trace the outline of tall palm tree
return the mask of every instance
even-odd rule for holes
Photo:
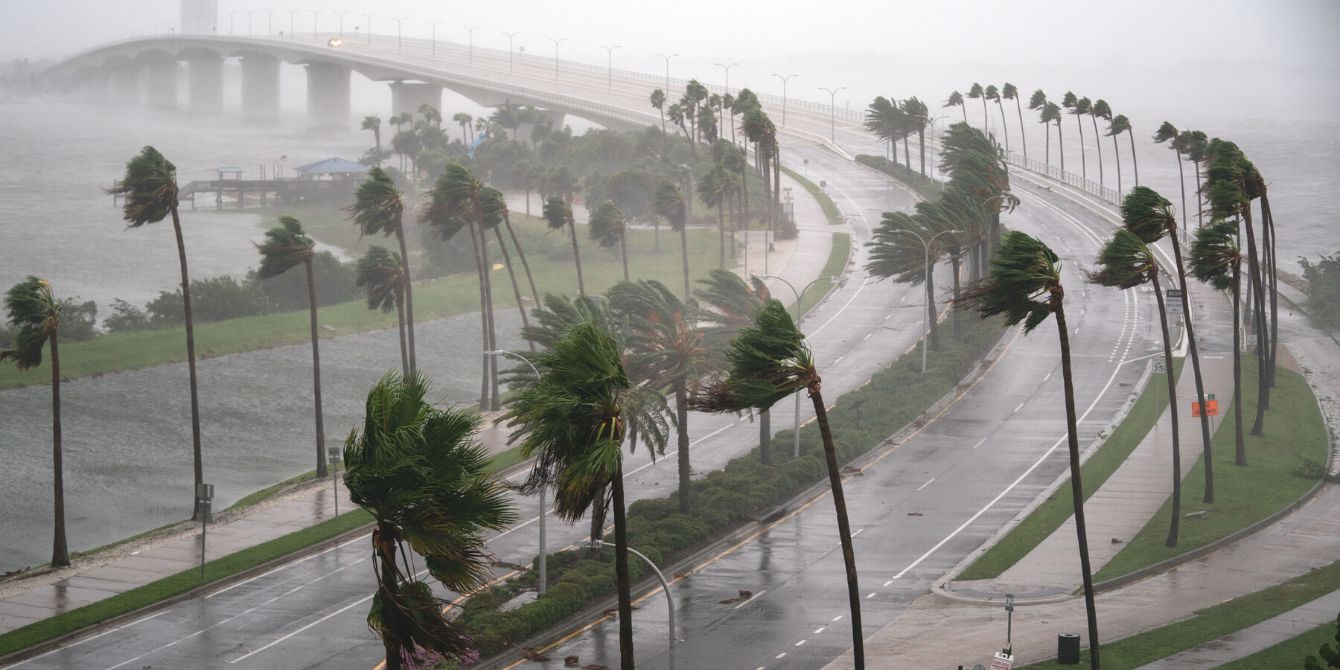
[[[1124,200],[1122,206],[1123,225],[1149,245],[1166,236],[1171,243],[1181,297],[1184,323],[1197,394],[1197,402],[1204,408],[1206,399],[1192,314],[1177,222],[1171,203],[1148,187],[1136,186]],[[1202,412],[1200,419],[1203,448],[1203,459],[1205,482],[1204,503],[1212,503],[1214,499],[1213,463],[1211,445],[1211,432],[1207,413]]]
[[[877,96],[867,108],[864,121],[864,127],[877,137],[889,143],[892,160],[897,164],[897,141],[902,135],[903,118],[904,113],[897,101]]]
[[[1022,110],[1017,87],[1010,83],[1006,82],[1001,89],[1001,97],[1005,99],[1010,99],[1015,100],[1021,136],[1021,141],[1025,162],[1027,159],[1027,146],[1023,123]]]
[[[627,322],[627,367],[634,378],[647,381],[652,387],[670,390],[674,398],[679,484],[679,510],[683,515],[691,512],[691,472],[688,425],[688,403],[690,395],[696,393],[700,381],[714,369],[714,352],[706,345],[704,318],[695,302],[679,300],[662,282],[652,280],[618,283],[608,292],[609,302],[614,314]]]
[[[685,206],[685,198],[678,185],[668,179],[662,179],[658,185],[654,197],[653,208],[657,216],[665,218],[673,231],[679,232],[681,245],[682,269],[685,301],[691,297],[689,285],[690,275]]]
[[[1046,143],[1045,166],[1049,171],[1050,165],[1050,123],[1054,120],[1048,106],[1055,107],[1046,101],[1044,96],[1041,101],[1035,108],[1034,103],[1039,101],[1042,91],[1038,90],[1033,95],[1032,101],[1030,103],[1030,109],[1037,109],[1039,113],[1039,123],[1044,124],[1045,139]]]
[[[368,177],[358,188],[355,194],[355,202],[348,210],[362,237],[379,234],[396,237],[399,248],[400,259],[404,267],[406,329],[409,369],[412,375],[416,370],[416,356],[412,286],[412,280],[403,224],[404,198],[388,174],[380,168],[375,167],[368,171]]]
[[[954,106],[959,106],[963,115],[964,123],[967,123],[966,110],[963,95],[957,91],[953,91],[948,97],[945,103],[942,107],[946,108]]]
[[[256,275],[262,279],[268,279],[279,275],[299,265],[304,267],[308,292],[310,337],[312,347],[315,424],[317,459],[316,473],[318,477],[325,477],[327,473],[323,420],[316,288],[312,261],[315,255],[315,241],[305,233],[299,220],[290,216],[280,216],[279,221],[280,225],[267,231],[264,243],[257,245],[262,260]]]
[[[190,393],[194,482],[196,486],[192,489],[193,511],[192,520],[199,520],[201,511],[199,501],[193,492],[203,481],[203,472],[197,375],[194,334],[194,323],[190,292],[190,284],[185,246],[178,208],[178,190],[174,165],[152,146],[145,146],[139,154],[128,161],[123,179],[108,192],[124,196],[123,219],[131,229],[151,223],[155,223],[170,215],[173,223],[178,252],[183,302]]]
[[[358,259],[356,266],[356,286],[365,287],[368,309],[379,309],[384,313],[388,313],[394,309],[397,313],[398,321],[398,336],[402,366],[402,375],[406,377],[410,374],[406,341],[404,305],[405,284],[404,265],[398,254],[378,245],[372,245],[364,255]]]
[[[1204,194],[1202,190],[1202,164],[1208,160],[1207,150],[1209,141],[1205,133],[1201,131],[1182,131],[1179,136],[1179,140],[1183,145],[1186,158],[1192,162],[1195,174],[1197,203],[1198,230],[1203,227],[1203,219],[1205,207]]]
[[[352,432],[344,445],[345,483],[352,501],[371,514],[376,525],[372,534],[373,566],[379,582],[368,617],[368,625],[382,637],[388,670],[420,666],[420,662],[448,658],[459,661],[476,654],[472,641],[447,620],[440,601],[416,573],[397,564],[397,551],[403,563],[410,550],[424,558],[427,572],[449,590],[469,594],[486,583],[492,570],[485,546],[489,531],[501,530],[516,521],[505,484],[491,475],[487,450],[476,440],[480,419],[468,411],[435,408],[423,399],[430,385],[417,373],[407,378],[389,372],[368,393],[363,429]]]
[[[635,667],[626,518],[621,448],[632,424],[648,444],[664,447],[667,431],[664,400],[659,394],[644,394],[641,398],[626,373],[616,339],[594,323],[584,322],[572,326],[552,347],[531,357],[540,379],[522,388],[512,399],[505,419],[516,428],[512,439],[520,440],[523,455],[535,458],[530,475],[521,488],[529,493],[546,484],[554,489],[555,512],[561,519],[575,520],[606,503],[605,492],[609,493],[614,518],[615,562],[621,668],[631,670]]]
[[[544,203],[543,215],[550,229],[557,230],[567,227],[570,234],[577,276],[578,287],[580,296],[585,296],[584,284],[582,270],[578,240],[576,234],[574,218],[571,205],[560,196],[552,196]]]
[[[604,248],[611,248],[618,245],[625,281],[630,281],[626,244],[626,223],[622,213],[612,202],[607,200],[591,213],[588,224],[589,233],[591,238]]]
[[[693,401],[699,410],[714,412],[737,412],[756,407],[765,408],[803,389],[808,392],[816,413],[834,505],[847,580],[855,666],[858,670],[864,668],[863,640],[858,579],[850,527],[836,451],[821,390],[822,381],[807,343],[782,304],[774,299],[768,299],[758,311],[752,325],[740,330],[727,353],[729,374],[706,385]]]
[[[926,128],[930,121],[929,110],[926,104],[914,96],[902,102],[901,108],[907,118],[909,126],[917,132],[919,141],[920,163],[920,172],[922,176],[926,177],[926,149],[925,134]]]
[[[506,228],[517,252],[529,285],[534,304],[538,307],[540,298],[522,248],[519,241],[511,227],[509,210],[502,192],[491,187],[484,187],[480,193],[481,223],[484,229],[490,229],[494,232],[513,291],[523,328],[528,324],[527,311],[508,248],[502,235],[502,229]]]
[[[58,342],[58,333],[63,303],[55,297],[50,282],[31,275],[7,291],[4,301],[8,321],[15,334],[14,349],[0,350],[0,361],[11,359],[20,371],[41,365],[43,347],[50,342],[52,411],[53,517],[53,539],[51,565],[56,568],[71,565],[66,537],[61,409],[61,375]]]
[[[1113,141],[1114,153],[1117,170],[1118,194],[1119,197],[1123,195],[1121,163],[1120,158],[1119,145],[1117,141],[1117,136],[1124,132],[1129,130],[1129,120],[1123,115],[1117,115],[1108,117],[1108,128],[1105,135],[1111,137]]]
[[[935,305],[934,266],[946,252],[946,245],[943,239],[936,239],[937,234],[951,229],[936,230],[934,222],[921,214],[910,215],[904,212],[884,212],[871,240],[866,245],[869,250],[869,260],[864,269],[877,279],[893,278],[897,283],[925,284],[926,317],[928,321],[929,342],[932,349],[940,349]],[[928,242],[924,247],[921,241]]]
[[[665,124],[665,112],[666,94],[662,89],[658,88],[650,94],[650,102],[651,106],[657,109],[660,114],[663,135],[666,129]]]
[[[1233,358],[1235,457],[1235,465],[1247,466],[1242,414],[1241,357],[1241,309],[1241,268],[1243,254],[1237,243],[1238,227],[1234,221],[1219,221],[1198,229],[1191,248],[1190,263],[1193,276],[1217,290],[1229,292],[1233,308]]]
[[[1009,152],[1008,131],[1000,93],[995,85],[988,85],[984,91],[984,101],[988,100],[996,102],[1002,119],[1002,134],[1004,138],[1005,149],[1007,153]]]
[[[698,194],[701,201],[710,207],[716,207],[719,215],[719,269],[724,269],[726,256],[725,231],[725,208],[730,198],[731,188],[730,184],[731,176],[725,169],[718,165],[712,168],[710,172],[698,181]]]
[[[1066,321],[1060,259],[1046,244],[1022,232],[1010,231],[1005,234],[998,254],[992,259],[990,274],[968,291],[963,306],[978,310],[983,317],[1003,314],[1008,325],[1023,323],[1025,332],[1030,332],[1050,316],[1055,315],[1059,340],[1065,399],[1072,497],[1081,568],[1090,647],[1090,663],[1092,670],[1100,669],[1100,649],[1084,505],[1070,347],[1070,332]]]
[[[974,82],[966,95],[967,98],[974,99],[979,99],[982,101],[983,113],[983,132],[986,132],[988,120],[986,99],[983,87],[978,83]]]
[[[1101,115],[1105,118],[1110,118],[1110,109],[1104,100],[1091,101],[1086,97],[1080,99],[1080,104],[1086,107],[1092,125],[1097,153],[1097,159],[1099,170],[1099,178],[1100,192],[1105,186],[1104,164],[1102,158],[1102,149],[1097,120]]]
[[[1078,98],[1071,92],[1065,93],[1065,99],[1069,104],[1063,104],[1076,119],[1080,139],[1082,178],[1087,182],[1087,161],[1082,122],[1080,117],[1088,114],[1091,108],[1091,104],[1088,98]]]
[[[1044,122],[1049,121],[1054,123],[1058,138],[1058,155],[1060,159],[1060,169],[1063,174],[1065,171],[1065,157],[1063,141],[1063,135],[1061,122],[1062,116],[1061,108],[1056,103],[1048,102],[1045,106],[1042,112],[1042,117]]]
[[[709,278],[698,281],[704,287],[695,290],[694,294],[699,303],[708,306],[699,315],[706,321],[705,337],[713,351],[723,351],[739,330],[752,324],[757,311],[771,297],[765,282],[756,276],[750,276],[748,283],[738,275],[730,271],[713,269],[709,273]],[[770,408],[759,408],[759,428],[760,460],[766,464],[771,464],[771,447]]]
[[[461,129],[461,140],[463,145],[468,145],[470,140],[467,136],[467,131],[471,131],[472,137],[471,125],[474,120],[472,116],[464,112],[457,112],[452,117],[452,121],[459,125]]]
[[[1117,230],[1114,236],[1100,251],[1097,271],[1088,274],[1090,281],[1099,285],[1127,289],[1148,284],[1152,286],[1158,305],[1169,400],[1172,441],[1172,467],[1173,487],[1170,526],[1165,543],[1167,547],[1177,547],[1181,514],[1181,465],[1179,419],[1171,340],[1163,289],[1159,280],[1159,266],[1153,252],[1140,236],[1127,227]]]
[[[360,129],[370,131],[374,134],[374,138],[376,155],[376,165],[380,167],[382,155],[380,132],[380,128],[382,121],[380,117],[376,115],[368,115],[363,118]]]

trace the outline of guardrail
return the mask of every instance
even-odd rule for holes
[[[1025,169],[1029,171],[1070,186],[1095,196],[1106,202],[1116,206],[1120,206],[1122,194],[1116,190],[1086,179],[1080,175],[1061,170],[1059,167],[1050,165],[1032,158],[1026,158],[1014,151],[1009,151],[1004,155],[1008,164]]]

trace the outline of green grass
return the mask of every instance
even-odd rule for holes
[[[1086,499],[1096,491],[1128,457],[1149,432],[1168,405],[1166,374],[1156,373],[1151,375],[1146,387],[1130,412],[1082,466],[1082,479],[1085,485]],[[1020,560],[1074,514],[1068,477],[1051,495],[1019,524],[969,566],[957,579],[962,580],[988,579],[997,577]],[[1174,360],[1175,374],[1180,374],[1183,360]]]
[[[109,598],[20,628],[0,636],[0,656],[6,655],[185,593],[203,585],[233,576],[266,562],[274,560],[364,526],[371,522],[371,515],[359,509],[321,523],[206,563],[203,580],[198,568],[187,570]]]
[[[62,373],[65,378],[93,377],[112,372],[145,368],[185,360],[184,328],[177,328],[102,335],[87,341],[66,343],[61,346]],[[201,359],[229,354],[308,342],[309,336],[306,310],[195,324],[197,353]],[[514,225],[523,238],[536,285],[544,291],[576,293],[576,271],[570,259],[570,244],[565,236],[549,233],[544,222],[517,216]],[[423,322],[478,310],[478,290],[474,273],[459,273],[414,284],[415,319]],[[638,278],[657,279],[673,287],[682,283],[679,253],[671,251],[654,253],[651,230],[630,230],[629,235],[630,266]],[[320,308],[319,317],[326,337],[395,327],[395,315],[368,310],[361,299]],[[623,278],[616,251],[598,248],[590,240],[582,239],[583,274],[588,292],[601,292]],[[689,230],[690,265],[694,279],[705,278],[709,269],[716,266],[716,231]],[[0,390],[47,382],[46,373],[38,369],[21,372],[13,366],[0,366]],[[505,269],[494,271],[494,309],[505,310],[515,303]],[[517,263],[518,280],[525,288],[525,279]]]
[[[284,491],[294,485],[309,481],[316,477],[316,471],[312,470],[258,490],[241,498],[224,511],[231,512],[248,508],[264,501]]]
[[[1227,601],[1197,612],[1193,616],[1173,624],[1102,645],[1102,666],[1107,670],[1125,670],[1138,667],[1170,655],[1240,630],[1293,609],[1335,590],[1340,582],[1340,560],[1270,588]],[[1030,670],[1063,670],[1076,667],[1087,667],[1087,651],[1080,666],[1062,666],[1052,661],[1026,666]],[[1302,667],[1302,657],[1284,665],[1246,665],[1251,668]]]
[[[851,251],[851,236],[844,233],[833,233],[832,238],[832,245],[830,254],[819,276],[821,278],[804,294],[799,313],[805,314],[815,306],[831,289],[835,282],[828,277],[839,277],[844,273]]]
[[[1184,479],[1182,505],[1183,515],[1202,510],[1210,512],[1205,519],[1182,519],[1178,547],[1164,547],[1171,504],[1170,497],[1140,532],[1094,577],[1098,581],[1114,578],[1203,546],[1264,519],[1293,503],[1317,482],[1294,474],[1303,458],[1326,462],[1328,445],[1326,427],[1312,391],[1301,375],[1280,367],[1265,423],[1266,433],[1263,437],[1246,436],[1247,468],[1234,465],[1235,449],[1231,405],[1226,405],[1212,442],[1215,465],[1215,503],[1202,504],[1204,488],[1203,460],[1199,460]],[[1243,356],[1244,426],[1249,430],[1256,405],[1256,358]]]
[[[789,168],[783,167],[782,171],[791,178],[801,184],[820,205],[830,225],[844,225],[846,221],[839,208],[828,194],[821,190],[819,186]]]
[[[1336,646],[1337,625],[1334,621],[1328,623],[1289,639],[1259,652],[1219,667],[1219,670],[1259,670],[1263,668],[1302,668],[1305,659],[1309,656],[1319,657],[1318,652],[1323,643]]]

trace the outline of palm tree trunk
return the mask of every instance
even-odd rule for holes
[[[935,302],[934,291],[934,283],[933,276],[934,266],[932,263],[927,269],[925,285],[925,289],[926,293],[925,298],[927,306],[925,318],[928,318],[928,326],[931,349],[938,351],[940,350],[940,344],[938,334],[938,314]]]
[[[1093,127],[1096,145],[1100,180],[1100,192],[1104,187],[1104,168],[1102,158],[1101,139],[1096,122],[1096,116],[1090,113],[1090,116]]]
[[[1062,126],[1058,118],[1055,124],[1058,136],[1058,153],[1060,161],[1060,167],[1063,177],[1066,170],[1065,167],[1065,158],[1063,140]]]
[[[1181,514],[1181,468],[1178,405],[1172,354],[1166,307],[1163,292],[1159,282],[1157,271],[1151,275],[1152,283],[1158,307],[1163,345],[1164,362],[1166,371],[1171,424],[1172,444],[1172,464],[1173,486],[1170,527],[1164,546],[1177,547]]]
[[[1050,162],[1050,124],[1044,124],[1046,145],[1045,156],[1045,165],[1049,174]]]
[[[530,287],[535,306],[537,307],[541,304],[537,289],[523,249],[519,242],[514,230],[510,223],[510,214],[504,214],[503,222],[515,247]]]
[[[953,300],[956,305],[960,299],[961,285],[961,253],[955,253],[950,255],[952,272],[953,288]],[[952,321],[953,335],[956,340],[961,339],[960,318],[960,313],[964,310],[956,309],[952,309]]]
[[[1251,434],[1259,436],[1264,434],[1264,423],[1265,403],[1261,400],[1268,395],[1268,386],[1265,374],[1264,355],[1266,334],[1262,326],[1264,319],[1261,314],[1264,303],[1264,298],[1259,259],[1251,215],[1250,202],[1243,212],[1243,228],[1245,229],[1248,242],[1249,302],[1254,304],[1254,315],[1253,329],[1257,334],[1258,374],[1258,400],[1255,419]]]
[[[1072,501],[1081,567],[1089,640],[1091,670],[1100,670],[1098,627],[1084,509],[1084,498],[1081,474],[1069,335],[1064,309],[1060,302],[1060,295],[1053,298],[1061,351],[1067,425]]]
[[[738,225],[737,206],[736,199],[733,193],[727,197],[729,219],[732,233],[730,237],[730,258],[733,260],[738,257]]]
[[[1082,177],[1087,183],[1087,164],[1086,151],[1084,141],[1082,122],[1079,116],[1075,115],[1080,139]]]
[[[1135,186],[1139,186],[1138,167],[1138,159],[1134,142],[1133,132],[1128,127],[1127,132],[1131,146],[1131,150],[1133,165]]]
[[[316,473],[318,477],[324,477],[328,474],[324,439],[322,399],[320,368],[319,341],[317,307],[312,260],[309,258],[304,261],[308,291],[310,332],[313,362],[313,382],[314,392],[317,463]]]
[[[1268,254],[1269,260],[1269,274],[1268,281],[1270,301],[1270,319],[1271,327],[1268,382],[1269,387],[1273,387],[1275,383],[1277,346],[1279,341],[1278,332],[1279,323],[1278,314],[1278,284],[1276,232],[1267,194],[1263,193],[1261,197],[1261,204],[1263,223],[1263,230],[1269,239]],[[1270,399],[1268,393],[1266,401],[1268,408]]]
[[[1001,99],[997,96],[996,100],[998,104],[998,108],[1002,119],[1002,134],[1004,138],[1005,148],[1007,156],[1009,152],[1008,133],[1008,127],[1006,121],[1006,117]]]
[[[61,567],[70,565],[66,534],[63,474],[63,458],[61,412],[61,378],[57,331],[53,330],[49,336],[52,378],[53,494],[53,547],[51,563],[52,567]]]
[[[1199,358],[1185,272],[1177,231],[1174,228],[1169,236],[1172,246],[1179,282],[1184,323],[1189,349],[1189,354],[1192,364],[1198,401],[1201,407],[1205,407],[1206,399]],[[1203,502],[1208,503],[1214,502],[1213,469],[1211,434],[1208,413],[1202,410],[1200,418],[1203,446],[1203,459],[1205,483]]]
[[[380,584],[379,588],[387,595],[398,592],[395,558],[396,545],[394,540],[387,537],[385,532],[380,529],[373,536],[374,549],[381,557]],[[385,670],[400,670],[403,666],[400,648],[398,644],[384,637],[385,661]],[[392,607],[384,609],[384,616],[398,618],[403,616],[398,609]],[[385,622],[389,628],[395,626],[394,622]]]
[[[1122,178],[1119,149],[1119,145],[1115,135],[1113,135],[1114,154],[1117,171],[1118,190],[1118,197],[1121,198],[1123,189],[1122,184]]]
[[[487,240],[481,224],[476,229],[480,239],[480,254],[483,262],[481,268],[483,275],[483,282],[487,323],[487,346],[489,351],[497,350],[496,329],[493,306],[493,298],[491,281],[491,265],[487,251]],[[500,410],[499,387],[496,357],[486,354],[490,392],[489,410],[494,411]]]
[[[987,101],[984,95],[980,98],[983,108],[983,133],[986,134],[988,126],[988,110]]]
[[[398,337],[402,362],[402,378],[409,378],[408,356],[405,334],[405,321],[404,314],[403,295],[398,295],[396,299],[396,305],[398,321]]]
[[[1026,163],[1027,159],[1027,147],[1024,122],[1023,120],[1022,113],[1021,104],[1017,96],[1016,99],[1016,108],[1019,121],[1023,153]]]
[[[925,128],[923,124],[918,130],[919,140],[920,166],[921,176],[926,177],[925,150]]]
[[[818,379],[810,384],[809,393],[815,412],[823,443],[825,459],[838,527],[839,536],[846,574],[852,630],[854,667],[858,670],[864,669],[863,639],[858,578],[850,527],[836,451]]]
[[[691,510],[690,499],[691,492],[690,485],[691,481],[690,444],[687,425],[688,421],[688,401],[687,380],[681,377],[675,381],[674,388],[675,398],[678,468],[679,484],[678,489],[680,514],[689,515]]]
[[[759,423],[760,443],[759,450],[761,463],[772,464],[771,447],[770,409],[763,409],[759,411]]]
[[[633,639],[631,592],[631,583],[628,565],[627,539],[622,468],[620,464],[610,484],[613,489],[613,502],[615,545],[615,565],[618,606],[620,664],[621,670],[634,670],[635,666]]]
[[[405,273],[405,295],[406,329],[409,358],[409,366],[411,373],[417,371],[413,310],[412,287],[412,278],[404,233],[402,229],[398,229],[396,234],[400,250],[402,262]]]
[[[1183,162],[1181,152],[1176,150],[1177,163],[1179,170],[1179,185],[1181,189],[1182,221],[1182,230],[1184,234],[1187,229],[1187,212]]]
[[[481,390],[479,404],[479,409],[483,411],[489,409],[489,368],[492,357],[488,352],[492,349],[489,343],[489,322],[487,316],[487,303],[485,290],[486,270],[480,247],[480,235],[476,228],[474,223],[469,223],[470,235],[477,269],[479,290],[482,346],[481,351]]]
[[[724,208],[724,194],[719,194],[720,198],[717,203],[719,218],[719,269],[724,270],[726,254],[725,247],[725,238],[724,231],[725,227]]]
[[[195,349],[193,314],[190,297],[190,285],[184,240],[177,206],[171,206],[171,212],[178,251],[181,278],[188,364],[192,433],[194,486],[192,491],[193,503],[192,521],[199,520],[202,510],[195,494],[195,490],[203,481],[203,472],[197,372]]]
[[[774,214],[779,223],[782,215],[780,196],[781,191],[780,182],[781,169],[780,160],[780,148],[774,139],[771,153],[772,153],[773,168],[772,173],[773,182]]]
[[[911,170],[910,155],[910,133],[903,136],[904,161],[909,171]]]
[[[659,217],[653,217],[654,253],[660,253],[661,249],[659,233]]]
[[[689,260],[687,244],[687,225],[686,223],[680,227],[681,253],[685,299],[687,302],[691,297]]]
[[[1197,200],[1198,230],[1203,227],[1204,202],[1202,190],[1200,164],[1199,162],[1193,160],[1193,166],[1195,174],[1197,187],[1196,188]]]
[[[626,246],[626,229],[621,232],[619,237],[620,255],[624,278],[625,281],[630,281],[630,278],[628,262]]]
[[[507,249],[499,227],[495,226],[494,230],[498,241],[511,284],[514,290],[514,296],[520,315],[523,328],[529,328],[529,322],[523,299],[522,300],[521,290],[511,263],[510,254]],[[534,346],[532,341],[531,346],[533,352]]]
[[[1240,287],[1241,263],[1240,259],[1235,259],[1233,267],[1232,285],[1233,317],[1233,374],[1234,394],[1233,399],[1235,442],[1235,464],[1239,466],[1247,466],[1247,459],[1243,429],[1241,366],[1241,321],[1240,308],[1241,302]]]
[[[966,125],[968,122],[966,115],[966,103],[960,103],[961,110],[963,117],[963,121]]]
[[[568,220],[568,227],[570,231],[577,277],[577,281],[579,292],[579,296],[584,297],[585,295],[582,268],[580,258],[579,246],[575,229],[575,222]]]

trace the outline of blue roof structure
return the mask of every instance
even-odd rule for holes
[[[333,157],[294,168],[295,172],[303,176],[342,175],[364,174],[370,170],[369,166],[337,157]]]

